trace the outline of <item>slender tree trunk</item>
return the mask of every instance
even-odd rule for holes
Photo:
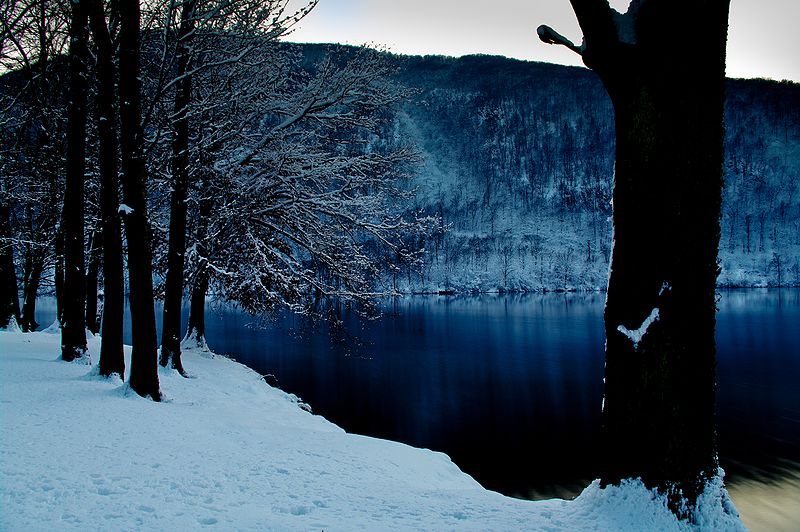
[[[98,334],[100,331],[100,320],[98,314],[98,279],[102,250],[102,234],[101,227],[97,226],[93,231],[90,237],[89,244],[89,253],[86,277],[86,313],[85,317],[87,329],[93,334]]]
[[[194,278],[191,292],[190,309],[185,340],[191,340],[195,342],[196,347],[202,348],[206,347],[205,310],[205,302],[210,280],[207,263],[209,254],[208,242],[208,230],[210,219],[214,205],[214,200],[210,185],[211,181],[211,175],[209,169],[212,165],[213,157],[209,151],[200,152],[200,199],[198,203],[196,231],[196,252],[199,257],[199,266]]]
[[[188,112],[191,99],[192,77],[189,73],[191,56],[190,43],[194,28],[195,0],[186,0],[182,7],[177,50],[177,80],[173,124],[174,136],[172,146],[172,185],[166,283],[162,325],[161,358],[161,365],[165,367],[169,364],[182,375],[187,376],[182,364],[180,347],[181,309],[184,286],[184,260],[186,245],[188,175],[189,124]]]
[[[116,102],[115,97],[115,74],[113,60],[113,47],[100,0],[90,0],[89,5],[90,26],[97,51],[97,93],[99,152],[101,222],[103,245],[102,249],[103,283],[102,337],[99,364],[99,373],[104,376],[117,374],[124,379],[125,364],[123,350],[124,276],[123,267],[123,257],[119,211]]]
[[[55,243],[54,285],[56,301],[56,311],[58,324],[63,326],[64,302],[64,245],[63,218],[62,222],[58,224],[56,230]]]
[[[140,119],[141,98],[140,93],[140,8],[138,0],[118,0],[117,5],[120,23],[119,32],[119,52],[120,142],[123,195],[126,208],[124,219],[128,248],[128,270],[129,274],[132,339],[131,365],[129,383],[134,391],[144,397],[149,396],[155,401],[160,401],[161,397],[158,378],[157,341],[153,295],[152,255],[146,197],[146,173],[143,150],[143,131]]]
[[[21,319],[16,271],[13,256],[13,247],[11,241],[10,207],[5,198],[0,196],[0,329],[9,327],[14,319],[18,324]]]
[[[624,479],[640,477],[646,485],[668,494],[671,509],[681,517],[688,517],[707,480],[717,473],[714,413],[715,381],[715,297],[722,183],[724,64],[729,0],[678,1],[646,0],[632,3],[626,16],[615,19],[605,0],[571,0],[586,39],[580,49],[545,27],[538,31],[544,41],[563,44],[583,55],[584,62],[600,76],[614,104],[617,143],[613,198],[614,239],[605,312],[606,346],[602,482],[615,485]]]
[[[197,273],[192,287],[187,331],[185,339],[194,341],[197,347],[204,347],[206,344],[205,338],[206,334],[205,325],[205,301],[209,283],[208,273],[203,269]]]
[[[62,338],[62,359],[69,362],[86,354],[85,318],[85,302],[84,243],[83,239],[85,152],[86,120],[86,60],[88,56],[85,3],[78,0],[72,0],[72,12],[70,26],[70,76],[67,139],[67,161],[63,216],[64,242],[64,296]]]
[[[29,250],[29,255],[26,261],[26,267],[27,271],[24,276],[23,293],[23,302],[20,325],[23,331],[28,332],[32,332],[36,330],[39,324],[35,320],[35,316],[36,302],[42,274],[44,269],[44,252],[36,248]]]

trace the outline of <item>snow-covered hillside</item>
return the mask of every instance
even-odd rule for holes
[[[603,289],[606,284],[611,245],[611,183],[614,161],[614,128],[611,104],[598,78],[587,69],[521,61],[491,56],[469,56],[461,58],[396,56],[397,80],[420,91],[400,111],[394,135],[418,146],[426,160],[414,185],[418,188],[417,207],[440,215],[451,230],[424,241],[427,257],[422,273],[393,272],[391,282],[403,291],[474,290],[526,290]],[[720,260],[722,286],[751,286],[800,285],[800,85],[760,80],[729,80],[726,107],[726,160]]]
[[[636,483],[601,490],[595,481],[575,500],[522,501],[485,490],[442,454],[384,440],[348,434],[329,422],[302,409],[296,398],[269,386],[255,372],[231,360],[195,350],[184,354],[195,378],[185,379],[168,370],[159,375],[167,400],[159,404],[140,398],[119,381],[97,377],[95,367],[58,361],[59,334],[0,332],[0,529],[9,531],[98,530],[679,530],[691,528],[666,510],[663,500]],[[698,528],[734,530],[743,528],[725,492],[715,483],[708,488],[697,517]],[[90,339],[90,354],[96,359],[100,338]]]

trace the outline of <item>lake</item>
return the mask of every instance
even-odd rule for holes
[[[604,294],[559,294],[440,296],[411,296],[383,302],[381,319],[371,320],[342,309],[340,325],[282,313],[261,323],[231,307],[212,305],[207,312],[207,341],[213,350],[236,359],[263,374],[274,374],[281,388],[299,396],[319,414],[351,432],[395,440],[447,453],[459,466],[486,487],[513,496],[531,498],[575,496],[595,476],[602,394],[604,334],[602,320]],[[780,502],[800,499],[800,289],[778,290],[721,290],[717,330],[718,350],[718,427],[720,459],[731,494],[750,527],[777,528],[800,521],[796,504]],[[42,301],[40,320],[46,324],[53,319],[52,302]]]

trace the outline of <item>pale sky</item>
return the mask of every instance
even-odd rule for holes
[[[394,53],[413,54],[434,54],[458,56],[479,53],[564,64],[581,65],[580,57],[561,46],[547,45],[539,41],[535,31],[539,24],[547,24],[579,44],[581,33],[568,0],[320,0],[318,5],[301,23],[299,28],[288,40],[300,42],[334,42],[385,47]],[[800,17],[800,0],[731,0],[726,74],[730,77],[763,77],[800,81],[800,31],[796,30]],[[610,0],[611,6],[624,13],[629,0]]]

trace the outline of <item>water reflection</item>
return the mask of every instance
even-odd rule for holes
[[[446,452],[462,468],[487,487],[512,495],[535,498],[574,495],[594,477],[602,388],[603,359],[602,294],[553,294],[516,296],[410,297],[385,302],[382,319],[371,321],[343,310],[341,317],[344,328],[291,315],[278,316],[264,327],[252,327],[253,319],[225,306],[208,311],[208,341],[213,350],[230,355],[260,372],[276,374],[281,387],[300,396],[319,413],[349,431],[392,439]],[[722,291],[718,316],[718,426],[721,463],[727,472],[730,491],[750,526],[768,529],[777,526],[772,520],[759,523],[759,512],[773,514],[764,500],[780,501],[779,492],[800,496],[800,355],[800,290]],[[781,504],[782,523],[798,523],[796,505]],[[55,314],[50,302],[50,317],[40,315],[39,321],[47,325]]]
[[[594,442],[598,428],[602,387],[602,295],[577,295],[558,297],[410,297],[387,303],[382,320],[368,321],[345,311],[341,317],[346,329],[357,336],[361,342],[330,342],[333,332],[327,324],[318,324],[309,336],[308,323],[300,317],[288,318],[256,337],[240,336],[235,346],[217,347],[260,371],[276,374],[281,386],[300,395],[319,412],[347,430],[391,439],[446,452],[462,467],[487,487],[518,496],[531,496],[533,491],[550,492],[554,486],[583,486],[594,473]]]
[[[718,324],[717,414],[720,460],[727,473],[726,485],[746,525],[752,530],[797,530],[800,522],[800,432],[800,329],[800,290],[744,290],[724,292],[719,305]]]
[[[773,473],[768,477],[746,476],[740,476],[727,484],[728,490],[747,528],[753,532],[797,532],[800,521],[800,463],[794,462],[786,462],[783,473],[779,474]]]

